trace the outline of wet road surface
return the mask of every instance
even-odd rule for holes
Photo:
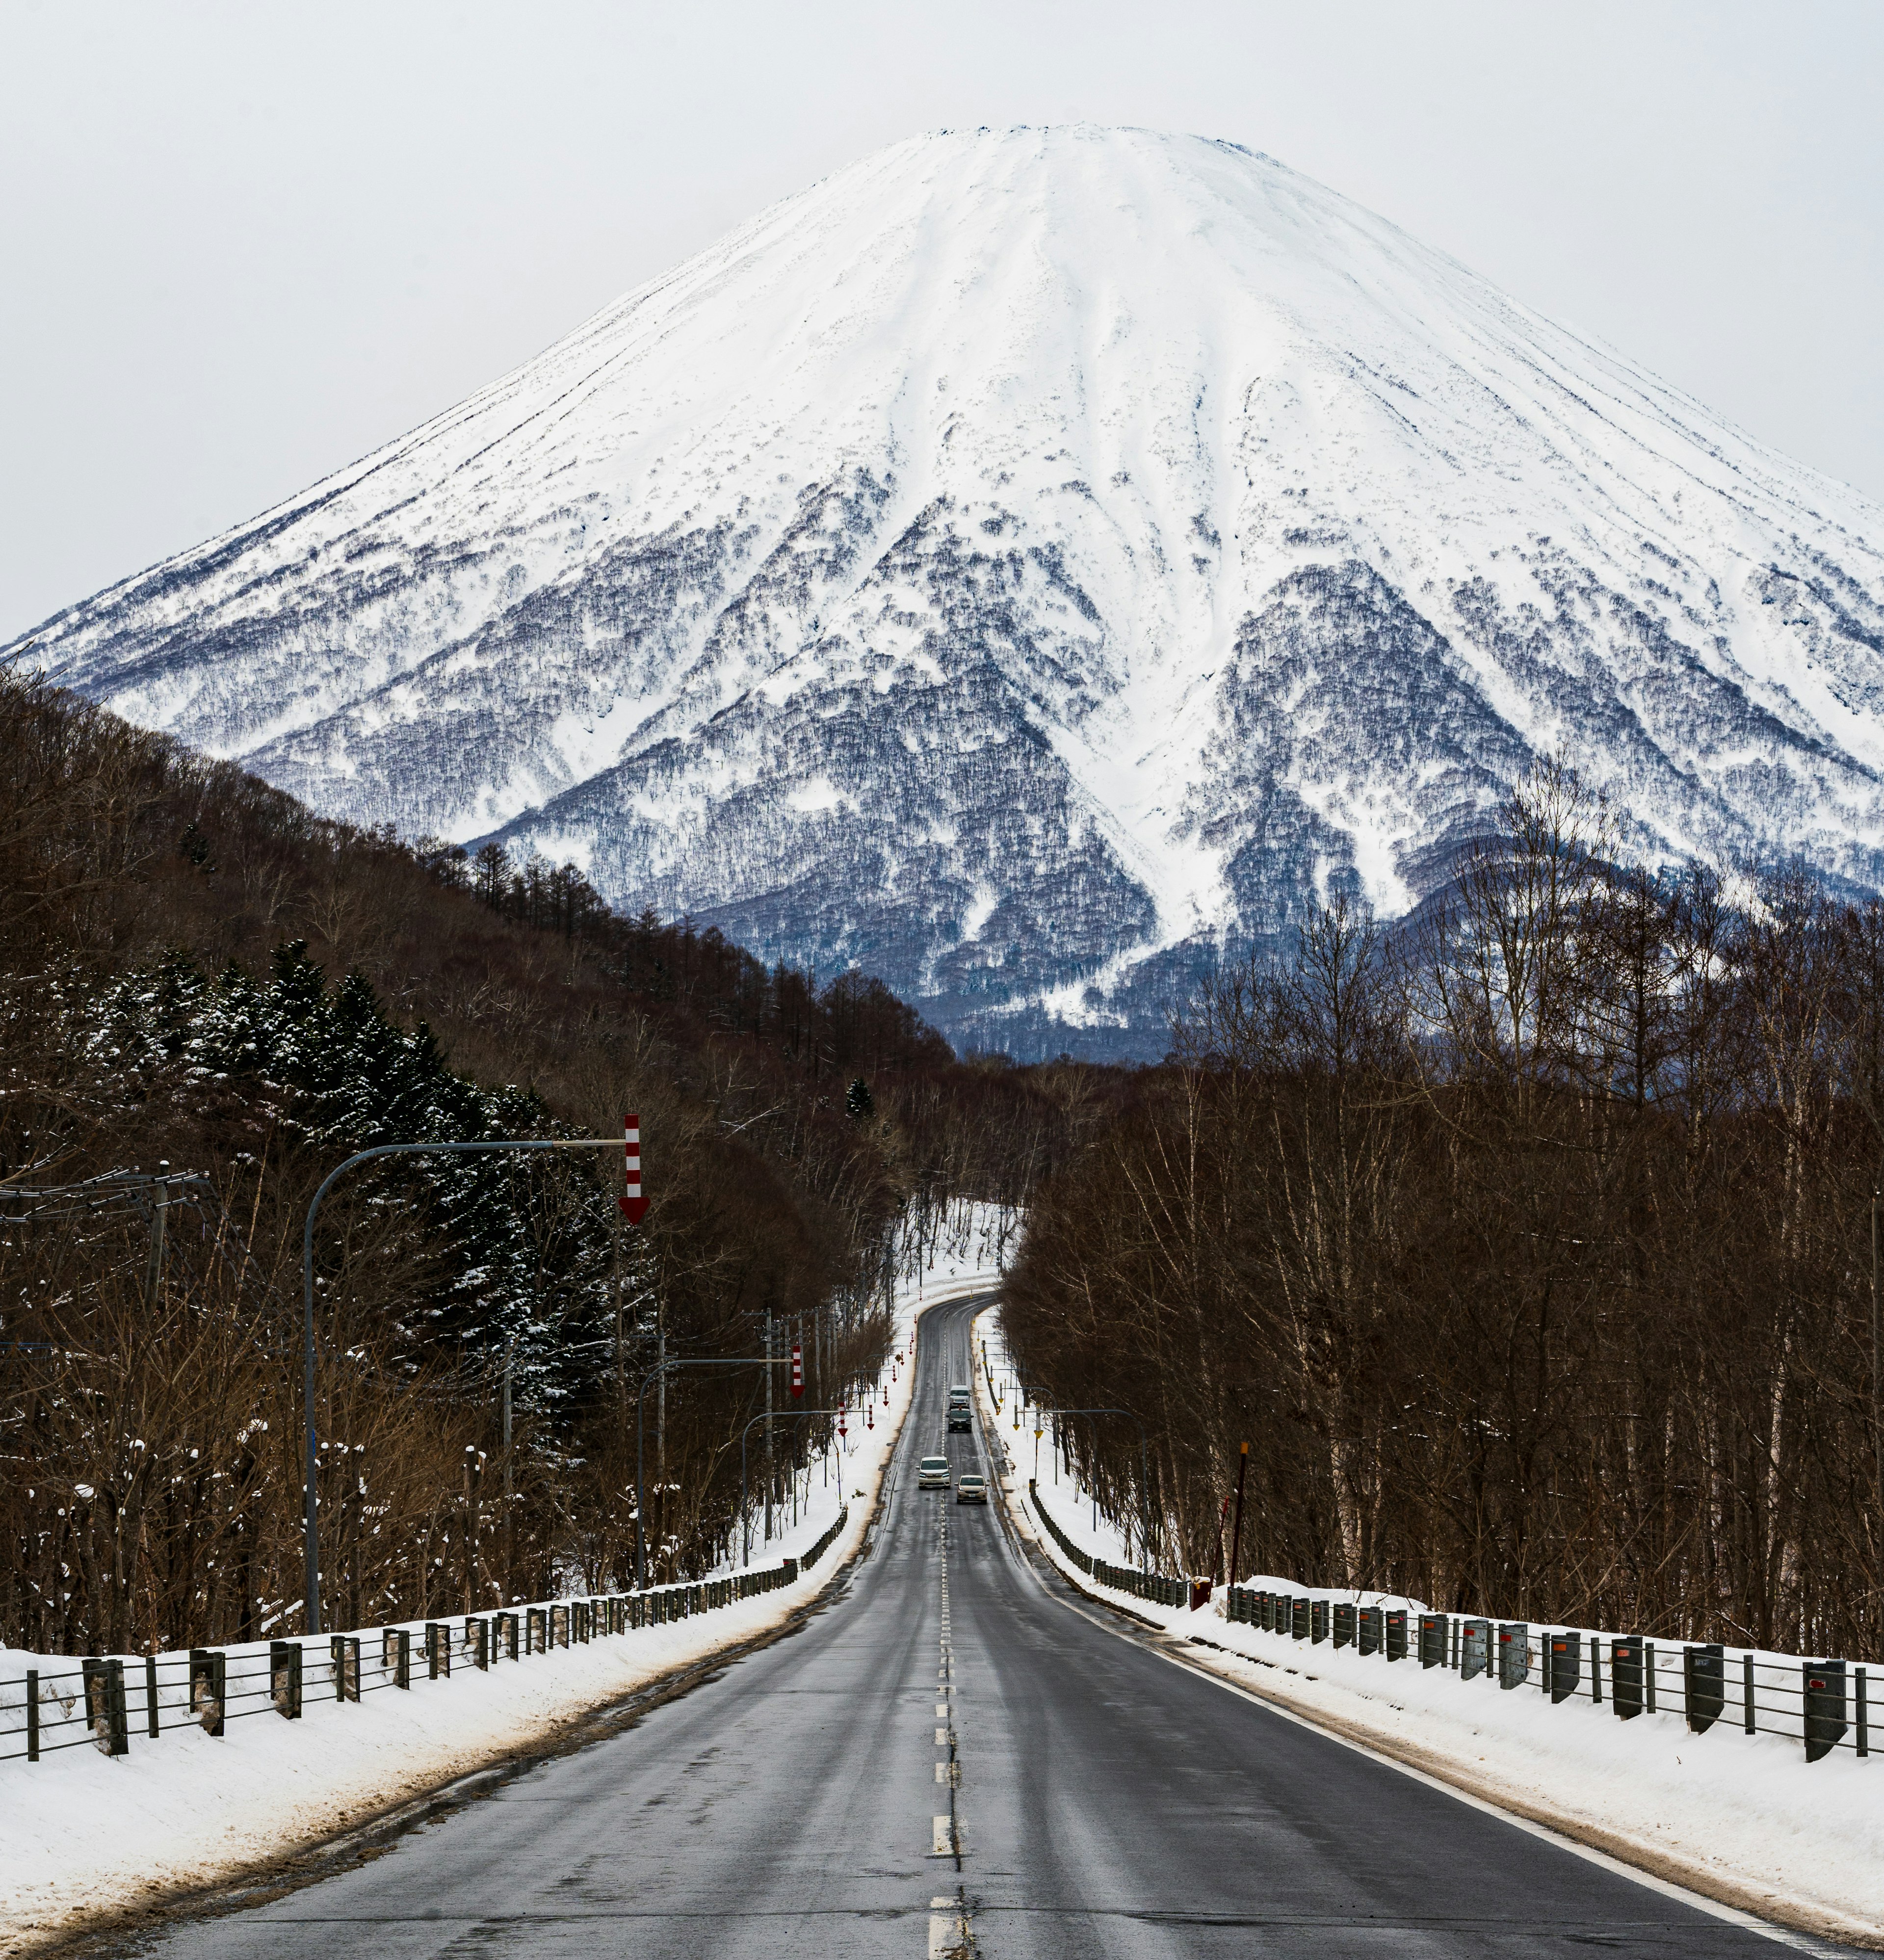
[[[935,1307],[920,1323],[916,1392],[870,1551],[802,1628],[595,1746],[550,1761],[396,1841],[386,1853],[260,1908],[178,1924],[138,1944],[166,1960],[780,1960],[780,1956],[1329,1956],[1540,1960],[1597,1952],[1724,1960],[1780,1951],[1771,1939],[1668,1897],[1301,1726],[1109,1630],[1107,1615],[1039,1570],[1012,1543],[999,1513],[916,1488],[916,1459],[947,1453],[957,1472],[986,1468],[980,1437],[945,1433],[946,1386],[968,1379],[971,1302]]]

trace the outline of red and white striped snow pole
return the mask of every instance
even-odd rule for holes
[[[639,1115],[631,1113],[624,1117],[624,1192],[620,1201],[621,1211],[631,1223],[638,1225],[644,1217],[650,1203],[642,1188]]]

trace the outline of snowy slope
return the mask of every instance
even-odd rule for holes
[[[1387,223],[1268,158],[1203,138],[1076,126],[935,133],[871,157],[777,205],[459,407],[261,518],[48,622],[27,654],[125,714],[232,756],[334,814],[575,858],[612,899],[710,920],[764,953],[878,970],[958,1036],[1050,1049],[1088,1039],[1157,1049],[1163,1001],[1211,947],[1285,928],[1307,896],[1345,884],[1393,912],[1431,889],[1450,848],[1536,751],[1559,747],[1612,789],[1650,855],[1803,854],[1838,879],[1884,883],[1884,510],[1762,447],[1618,356],[1536,316]]]

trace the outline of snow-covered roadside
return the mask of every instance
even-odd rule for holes
[[[86,1920],[219,1882],[373,1818],[427,1792],[550,1741],[573,1723],[673,1670],[777,1627],[818,1594],[863,1542],[910,1400],[915,1371],[908,1364],[916,1319],[931,1306],[999,1278],[960,1259],[899,1289],[894,1342],[906,1359],[878,1388],[872,1428],[852,1423],[840,1488],[802,1513],[796,1531],[753,1551],[755,1567],[770,1566],[809,1546],[834,1518],[841,1494],[850,1502],[845,1528],[812,1572],[769,1594],[690,1618],[472,1671],[460,1653],[449,1679],[427,1679],[421,1634],[415,1637],[411,1688],[378,1690],[376,1641],[362,1640],[363,1701],[335,1702],[322,1640],[307,1643],[303,1718],[285,1723],[271,1712],[227,1723],[221,1738],[185,1727],[150,1741],[141,1733],[141,1662],[127,1664],[131,1752],[113,1759],[88,1746],[0,1763],[0,1955],[21,1952]],[[17,1702],[24,1669],[70,1672],[75,1660],[0,1650],[0,1697]],[[232,1674],[243,1656],[268,1649],[230,1648]]]
[[[1467,1684],[1448,1670],[1305,1643],[1224,1619],[1221,1596],[1198,1612],[1161,1606],[1101,1585],[1075,1568],[1039,1524],[1028,1497],[1028,1458],[1021,1456],[1002,1486],[1015,1526],[1079,1587],[1187,1642],[1184,1658],[1325,1728],[1708,1897],[1826,1936],[1884,1949],[1884,1763],[1841,1755],[1808,1766],[1797,1743],[1778,1736],[1689,1733],[1679,1714],[1616,1720],[1611,1707],[1574,1700],[1555,1707],[1536,1686],[1504,1691],[1488,1676]],[[1096,1557],[1120,1560],[1117,1533],[1089,1532],[1087,1494],[1063,1478],[1038,1494],[1060,1530]],[[1244,1586],[1308,1595],[1287,1578],[1254,1576]],[[975,1325],[999,1353],[998,1314],[992,1309]],[[1396,1606],[1410,1603],[1392,1596],[1348,1593],[1323,1596]],[[985,1379],[977,1371],[984,1418],[993,1419]]]

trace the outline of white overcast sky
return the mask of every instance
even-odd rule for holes
[[[1884,0],[1790,0],[1784,5],[1600,0],[1351,0],[1351,4],[1119,5],[1114,0],[628,5],[565,0],[442,5],[0,0],[0,638],[297,490],[524,360],[597,307],[835,166],[911,133],[936,126],[1082,119],[1193,131],[1257,147],[1361,200],[1545,311],[1609,341],[1766,441],[1884,499]]]

